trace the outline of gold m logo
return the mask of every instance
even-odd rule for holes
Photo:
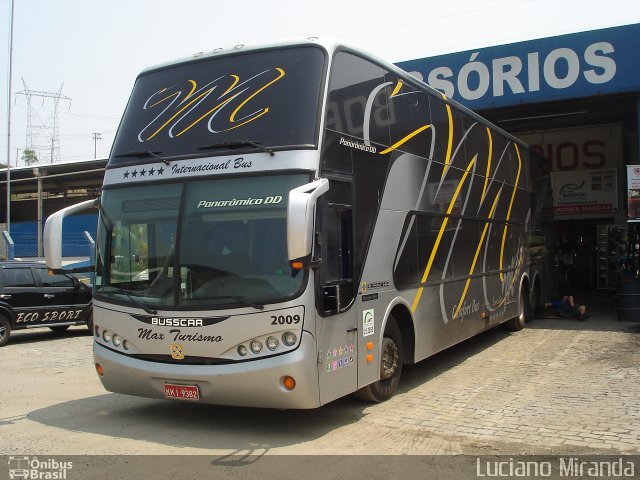
[[[173,359],[180,360],[184,359],[185,356],[184,351],[183,345],[177,344],[171,344],[171,356]]]

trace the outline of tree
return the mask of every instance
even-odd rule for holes
[[[36,164],[38,164],[38,158],[36,153],[35,150],[26,148],[28,149],[23,150],[23,152],[21,158],[25,164],[25,165],[30,166]]]

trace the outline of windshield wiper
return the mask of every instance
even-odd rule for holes
[[[132,151],[116,155],[115,154],[115,158],[129,157],[130,156],[140,158],[152,157],[160,160],[167,165],[170,165],[170,161],[158,155],[162,152],[155,152],[147,150],[140,150],[138,151]]]
[[[124,295],[128,297],[131,301],[140,307],[146,312],[153,315],[157,314],[157,310],[152,308],[148,306],[140,300],[137,299],[130,295],[131,294],[124,293]]]
[[[140,295],[140,294],[115,287],[111,287],[115,293],[124,295],[133,303],[134,303],[144,310],[147,313],[152,314],[157,314],[157,310],[150,307],[140,300],[131,295]]]
[[[264,310],[264,305],[253,302],[249,300],[245,297],[230,295],[219,295],[221,296],[216,296],[206,297],[209,299],[231,299],[236,301],[241,304],[255,308],[259,310]]]
[[[231,140],[218,143],[211,144],[199,147],[198,146],[198,150],[210,150],[217,149],[236,148],[249,146],[260,150],[266,153],[269,153],[270,156],[274,156],[273,150],[261,144],[261,142],[254,141],[248,140]]]

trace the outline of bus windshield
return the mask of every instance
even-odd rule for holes
[[[287,255],[286,232],[288,191],[309,181],[308,175],[293,174],[258,178],[213,179],[191,182],[105,190],[102,195],[98,237],[97,268],[95,291],[96,297],[105,297],[125,303],[132,303],[149,310],[159,307],[205,307],[228,308],[242,306],[256,306],[292,298],[303,288],[304,273],[290,268]]]
[[[312,148],[317,144],[318,132],[319,101],[325,61],[324,51],[314,46],[285,48],[199,59],[145,72],[138,77],[115,139],[109,162],[110,166],[135,162],[146,156],[158,155],[164,158],[176,156],[204,156],[218,153],[210,147],[227,142],[247,145],[247,141],[271,148]]]

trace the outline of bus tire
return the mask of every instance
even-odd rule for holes
[[[11,325],[8,319],[4,316],[0,315],[0,347],[5,346],[9,339],[11,331]]]
[[[396,391],[402,371],[403,348],[401,332],[394,318],[389,316],[383,337],[383,341],[380,351],[380,379],[356,391],[354,395],[361,400],[373,403],[380,403],[390,398]]]
[[[528,322],[532,321],[542,310],[541,301],[541,291],[539,282],[535,280],[534,286],[530,293],[529,300],[529,314],[526,320]]]
[[[505,323],[505,327],[510,331],[519,331],[523,329],[530,316],[529,313],[529,302],[528,297],[524,291],[520,291],[520,296],[519,302],[520,308],[520,313],[515,317],[511,319]]]
[[[69,329],[70,325],[61,325],[57,326],[52,326],[48,328],[53,331],[55,333],[62,333]]]

